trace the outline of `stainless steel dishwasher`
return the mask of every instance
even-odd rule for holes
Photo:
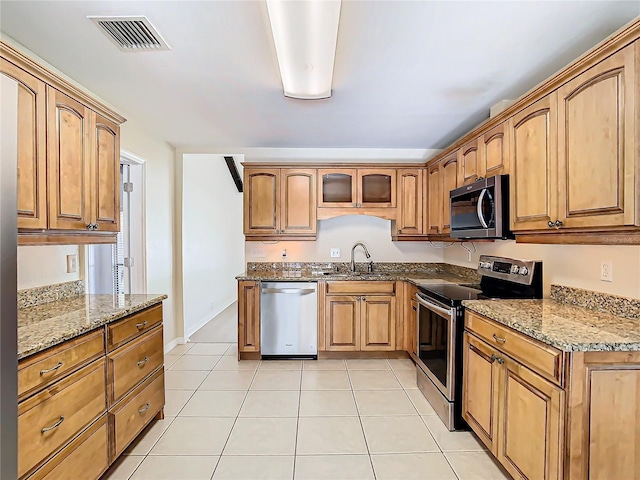
[[[261,287],[260,309],[261,353],[262,358],[308,358],[317,359],[317,325],[318,311],[316,282],[262,282]]]

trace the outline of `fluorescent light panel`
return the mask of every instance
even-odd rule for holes
[[[331,90],[341,4],[341,0],[266,0],[285,96],[302,99],[313,99],[330,98]]]

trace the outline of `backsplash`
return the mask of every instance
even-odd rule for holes
[[[84,280],[74,281],[21,290],[17,292],[18,308],[19,309],[40,305],[55,301],[74,297],[84,295],[85,291]]]
[[[551,285],[551,298],[562,303],[575,305],[597,311],[631,319],[640,319],[640,300],[577,288],[558,285]]]

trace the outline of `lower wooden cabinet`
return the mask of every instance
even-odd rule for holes
[[[361,323],[360,319],[361,315],[361,304],[360,297],[348,295],[327,296],[325,311],[325,340],[326,350],[331,351],[360,351],[361,342]]]
[[[260,282],[256,281],[238,281],[238,349],[239,353],[251,352],[256,353],[260,353]]]
[[[467,311],[463,349],[463,416],[480,439],[514,479],[623,480],[640,478],[640,442],[636,441],[640,430],[640,352],[561,352],[562,367],[568,374],[557,384],[534,371],[529,363],[536,358],[535,351],[515,348],[513,342],[509,353],[479,337],[472,326],[480,317]],[[529,344],[536,341],[509,328],[511,341],[519,336]],[[484,318],[485,325],[490,325],[493,321]],[[540,344],[547,351],[553,347]]]

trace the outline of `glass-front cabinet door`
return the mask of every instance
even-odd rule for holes
[[[357,169],[318,169],[319,184],[318,193],[318,207],[357,207],[356,175]]]
[[[384,169],[372,168],[370,169],[358,169],[358,198],[357,203],[362,207],[396,207],[396,169]]]

